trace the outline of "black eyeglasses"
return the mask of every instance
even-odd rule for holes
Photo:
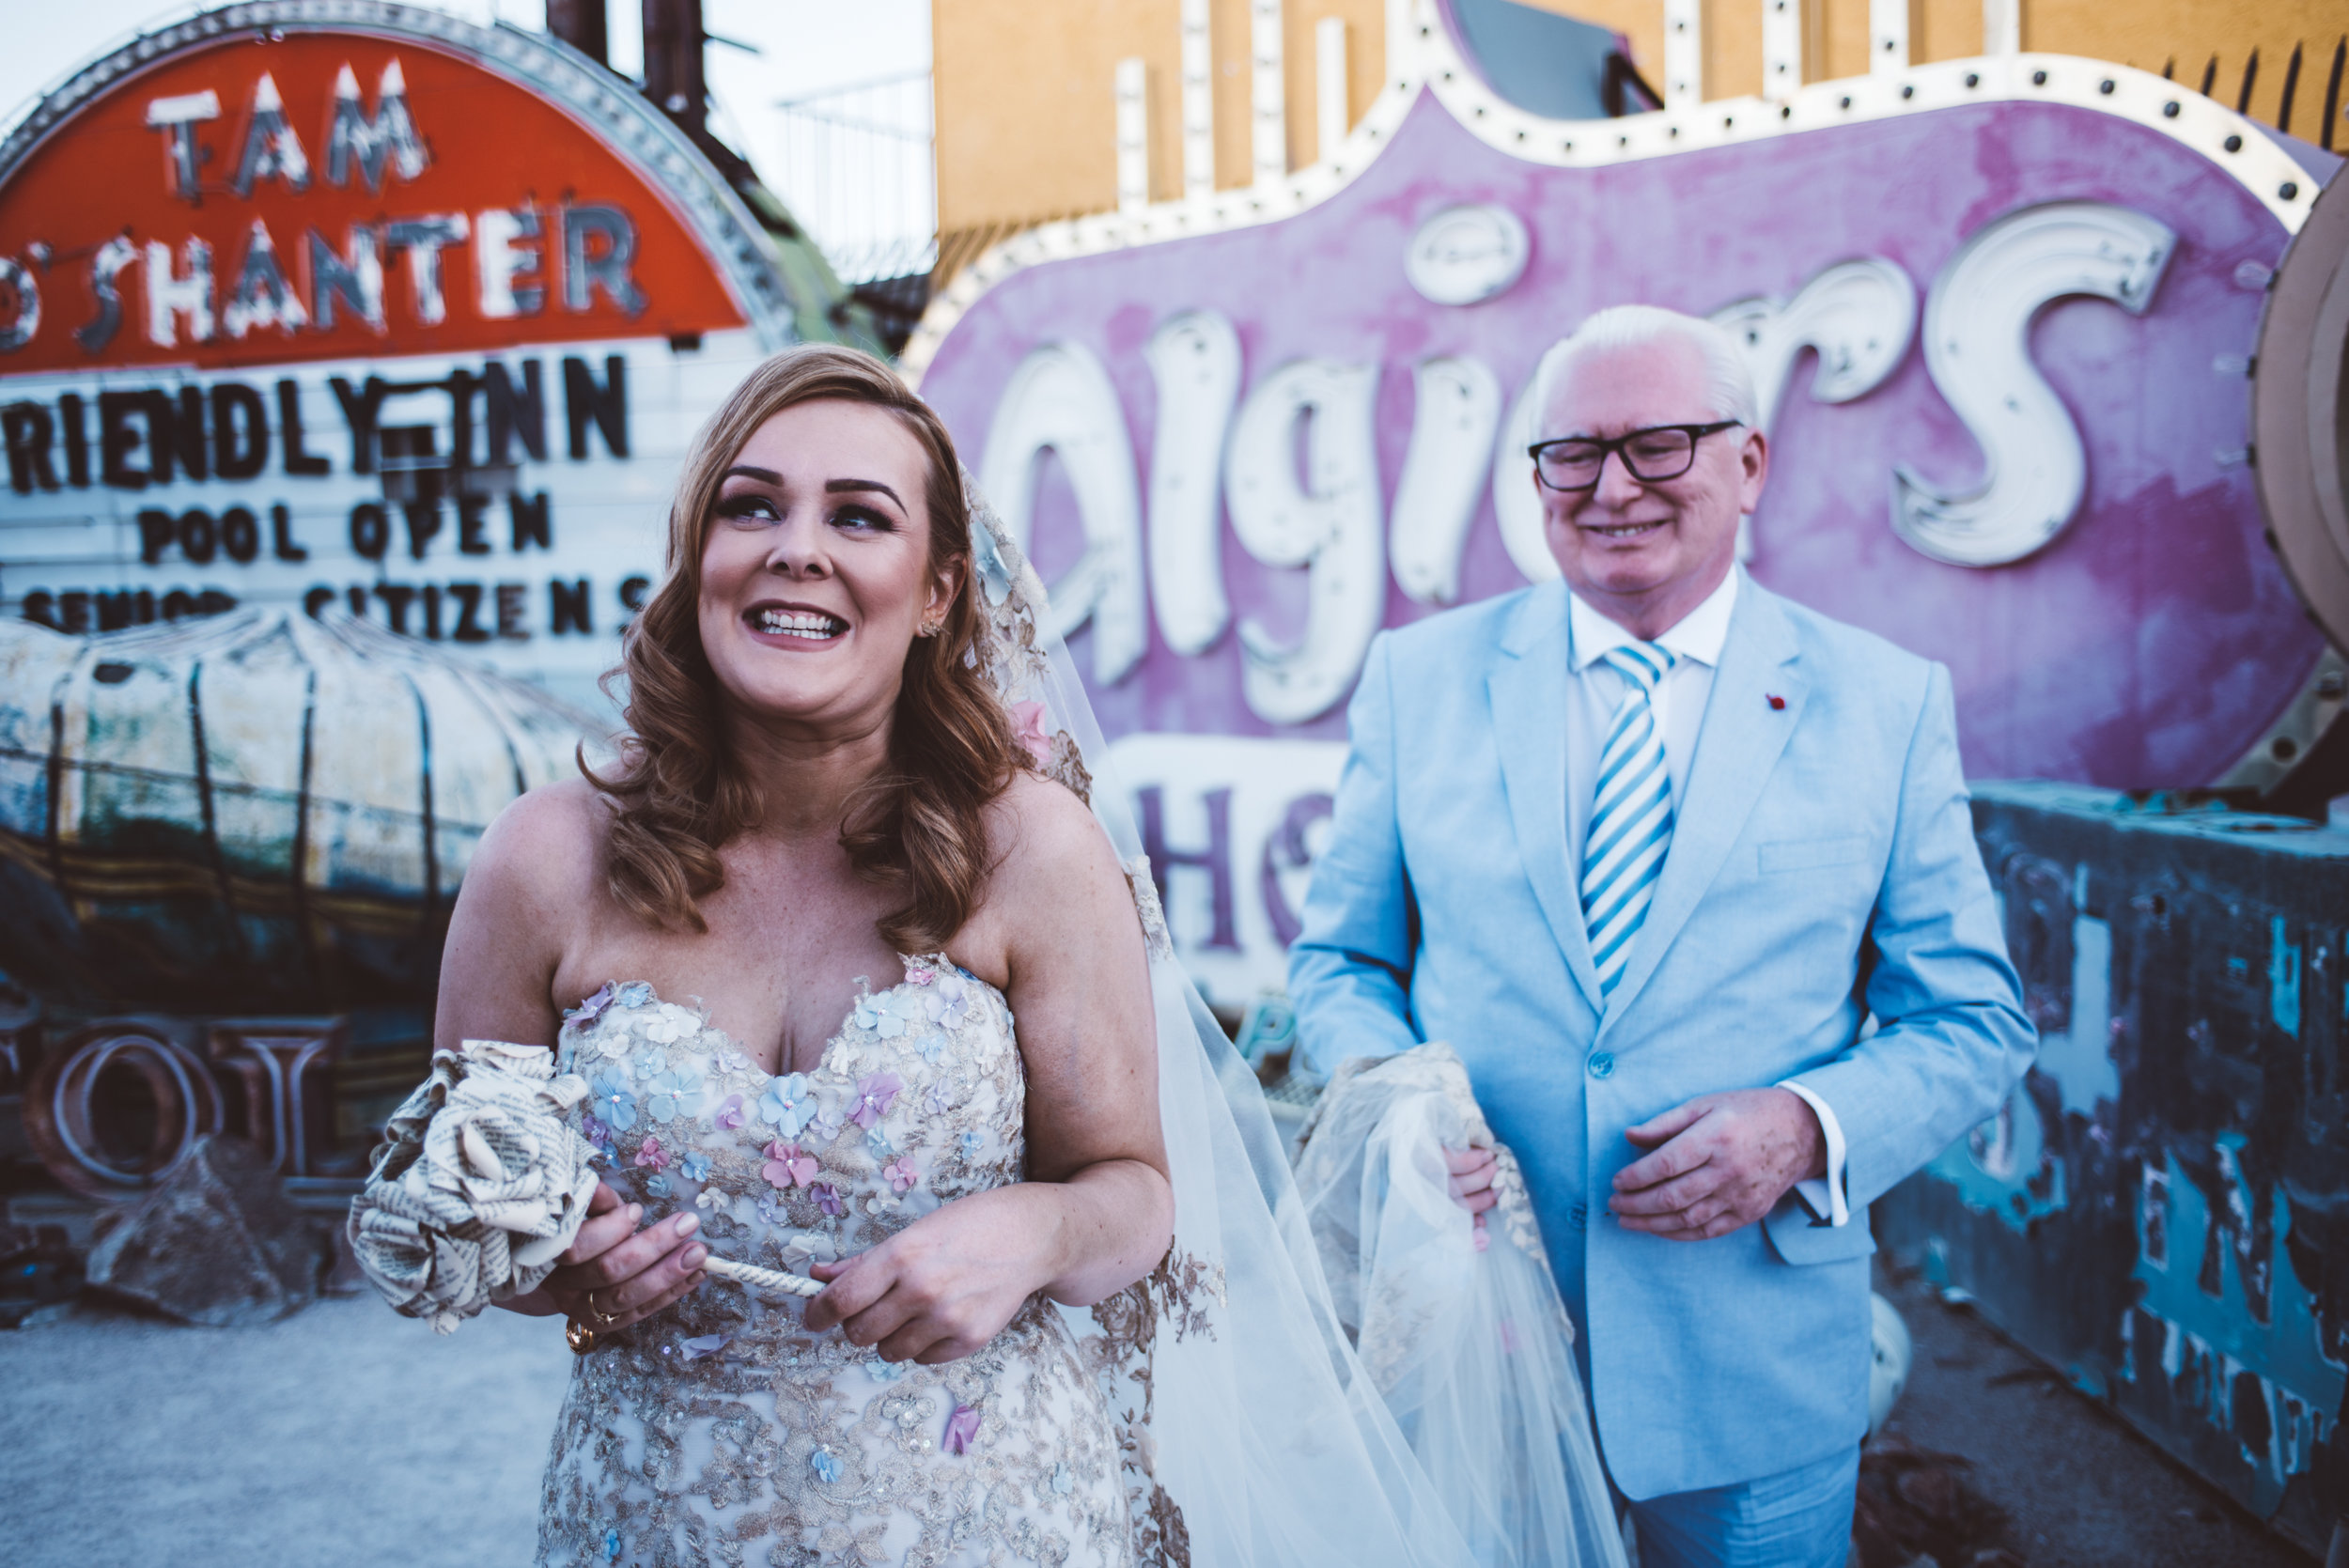
[[[1562,438],[1534,443],[1527,449],[1534,463],[1537,479],[1544,487],[1565,493],[1594,489],[1599,481],[1606,458],[1610,452],[1618,454],[1627,473],[1637,480],[1654,484],[1680,477],[1691,469],[1700,438],[1743,425],[1741,420],[1723,420],[1708,424],[1663,426],[1638,429],[1612,439]]]

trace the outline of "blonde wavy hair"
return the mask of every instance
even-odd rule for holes
[[[958,586],[938,635],[915,640],[908,652],[891,733],[889,767],[852,797],[840,839],[859,873],[902,889],[905,902],[878,922],[879,933],[902,954],[936,952],[971,918],[991,866],[985,811],[1029,760],[992,686],[972,550],[972,518],[952,438],[937,416],[884,362],[851,349],[814,344],[781,351],[754,368],[700,430],[681,473],[670,512],[664,577],[625,635],[622,663],[604,678],[627,681],[619,762],[607,777],[580,758],[581,772],[613,805],[606,885],[622,906],[654,928],[708,929],[698,902],[724,885],[721,849],[761,819],[765,786],[734,766],[724,742],[725,696],[701,645],[698,611],[702,562],[723,474],[755,430],[777,412],[802,403],[833,398],[888,410],[915,435],[928,461],[924,495],[933,574],[959,563]]]

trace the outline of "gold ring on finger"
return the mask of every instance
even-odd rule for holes
[[[620,1314],[616,1312],[607,1312],[598,1306],[591,1290],[585,1296],[585,1301],[591,1319],[599,1330],[610,1330],[619,1322]]]

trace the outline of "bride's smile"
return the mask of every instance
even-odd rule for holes
[[[959,582],[956,563],[937,563],[925,505],[925,452],[904,422],[885,409],[839,398],[796,404],[770,416],[754,431],[723,474],[703,552],[698,614],[701,642],[718,684],[744,716],[794,739],[830,740],[871,731],[882,723],[897,698],[909,647],[942,618]]]

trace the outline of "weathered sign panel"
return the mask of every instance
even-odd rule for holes
[[[668,484],[692,429],[759,354],[790,339],[789,304],[754,221],[678,131],[617,80],[548,39],[390,6],[291,4],[231,7],[143,39],[70,82],[0,149],[0,419],[8,473],[0,496],[0,610],[67,633],[179,621],[240,606],[340,606],[381,628],[452,645],[584,703],[616,654],[616,633],[657,573]]]
[[[479,832],[520,790],[566,775],[626,622],[659,571],[670,485],[692,432],[760,356],[793,340],[800,316],[770,237],[686,135],[621,80],[548,39],[367,0],[280,0],[198,14],[95,62],[41,103],[0,148],[0,963],[54,1001],[211,1012],[412,1006],[429,999],[449,907]]]
[[[1637,300],[1718,316],[1748,347],[1774,443],[1771,486],[1748,532],[1748,566],[1764,584],[1952,666],[1968,772],[2129,786],[2269,782],[2314,737],[2304,694],[2334,666],[2264,542],[2248,448],[2245,380],[2269,274],[2334,163],[2147,72],[2048,55],[1952,62],[1807,89],[1784,105],[1747,100],[1604,122],[1544,121],[1486,91],[1434,7],[1417,7],[1390,46],[1398,79],[1331,161],[1275,184],[1052,226],[999,249],[937,303],[908,354],[1009,520],[1026,533],[1130,778],[1185,959],[1221,1001],[1278,983],[1301,867],[1343,757],[1344,703],[1377,630],[1551,575],[1529,470],[1527,386],[1541,350],[1595,308]]]
[[[2349,834],[2300,821],[2201,809],[2174,814],[2108,792],[2049,784],[1986,786],[1974,802],[1978,833],[2004,907],[2007,935],[2043,1044],[2036,1066],[1999,1115],[1875,1205],[1880,1236],[1895,1254],[1975,1295],[1993,1320],[2217,1483],[2321,1551],[2349,1493],[2349,1161],[2339,1135],[2349,1120],[2342,964]]]

